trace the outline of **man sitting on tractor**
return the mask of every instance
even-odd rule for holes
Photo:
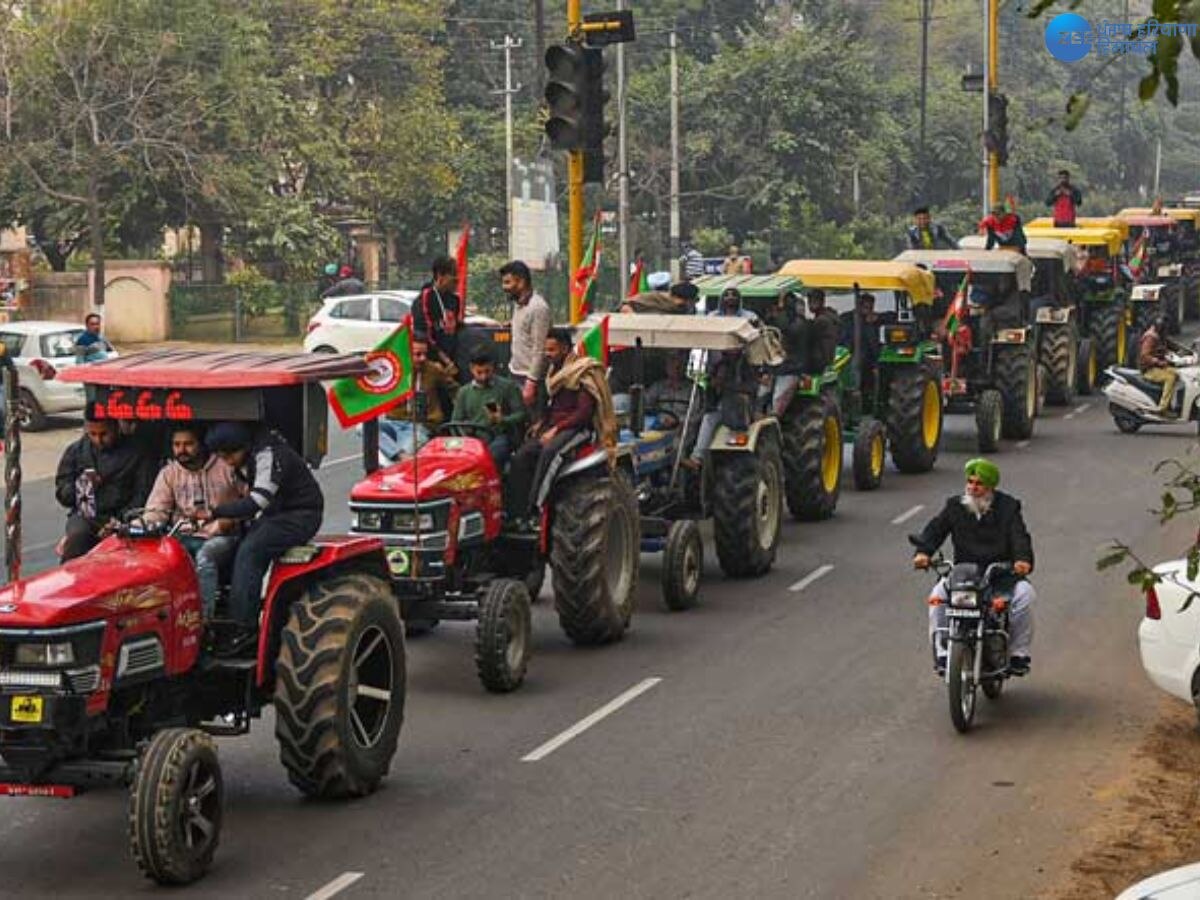
[[[183,520],[194,519],[198,511],[235,502],[240,496],[233,470],[225,461],[204,447],[201,429],[195,424],[177,424],[171,431],[172,459],[160,470],[146,503],[145,519],[150,524],[175,524]],[[222,569],[227,569],[236,551],[238,536],[237,524],[231,519],[217,519],[208,522],[193,532],[181,534],[180,539],[194,559],[205,618],[210,619],[214,613]]]
[[[157,469],[156,460],[146,457],[133,439],[124,437],[114,420],[96,420],[89,406],[82,437],[66,449],[59,462],[55,482],[56,500],[69,511],[64,536],[55,549],[63,562],[85,554],[101,540],[110,521],[119,518],[128,511],[142,506],[152,484]]]
[[[526,421],[527,415],[520,388],[511,380],[495,374],[495,360],[489,349],[481,347],[473,352],[470,362],[472,381],[458,391],[451,421],[472,423],[487,428],[489,450],[498,469],[503,470],[513,452],[514,447]]]
[[[304,544],[316,535],[323,517],[323,495],[317,482],[304,459],[292,449],[284,439],[263,427],[254,432],[244,422],[224,422],[213,426],[206,438],[206,446],[221,457],[234,471],[237,479],[248,489],[246,496],[206,509],[197,510],[194,517],[200,522],[227,519],[251,523],[236,552],[231,584],[230,611],[238,626],[218,652],[224,655],[236,655],[252,644],[256,637],[262,598],[262,583],[271,564],[291,547]]]
[[[687,353],[675,351],[666,356],[666,376],[650,385],[645,394],[645,408],[647,413],[655,416],[658,427],[667,429],[680,428],[687,417],[695,387],[686,377]],[[692,414],[687,431],[693,434],[699,425],[699,415]]]
[[[379,440],[380,454],[390,461],[395,461],[414,452],[430,440],[430,430],[446,421],[446,406],[453,401],[459,388],[456,378],[459,371],[453,363],[446,364],[429,359],[429,344],[423,340],[415,338],[412,342],[412,362],[415,374],[414,396],[400,404],[380,419]],[[423,414],[418,418],[416,411],[418,396],[424,405]]]
[[[545,353],[549,366],[545,384],[550,399],[544,417],[530,429],[529,436],[513,457],[510,470],[508,498],[514,521],[536,512],[538,491],[543,480],[550,476],[553,464],[573,442],[582,442],[589,429],[594,428],[605,447],[615,447],[617,430],[612,398],[602,364],[597,360],[573,353],[570,332],[555,327],[546,340]]]
[[[768,313],[767,324],[779,330],[785,356],[784,361],[773,370],[774,382],[771,394],[771,406],[774,415],[782,418],[795,394],[800,375],[804,373],[808,354],[809,324],[805,316],[802,297],[790,291],[781,294],[775,306]]]

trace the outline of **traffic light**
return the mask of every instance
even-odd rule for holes
[[[1000,165],[1006,165],[1008,156],[1007,108],[1008,104],[1007,97],[1002,94],[988,94],[988,130],[985,136],[985,145],[988,151],[997,154]]]
[[[605,106],[610,96],[604,88],[604,74],[606,68],[602,52],[597,49],[587,49],[585,53],[583,103],[584,183],[604,183],[604,152],[603,145],[607,132],[605,121]]]
[[[573,151],[581,150],[584,146],[584,97],[586,90],[586,50],[578,43],[550,46],[544,57],[548,74],[545,96],[549,109],[549,117],[545,125],[545,131],[553,149]]]

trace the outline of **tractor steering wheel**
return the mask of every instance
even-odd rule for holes
[[[447,435],[457,437],[476,437],[486,442],[494,436],[491,426],[469,421],[448,421],[437,428],[437,435]]]

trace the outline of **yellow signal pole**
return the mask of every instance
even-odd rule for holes
[[[582,263],[584,219],[584,163],[582,150],[575,150],[568,153],[568,196],[569,218],[568,251],[569,268],[568,275],[569,283]],[[581,0],[567,0],[567,24],[569,40],[580,40],[583,30]],[[570,322],[575,325],[582,320],[579,298],[570,295]]]
[[[998,36],[999,14],[999,0],[986,0],[988,12],[988,75],[987,98],[998,92],[998,58],[999,40]],[[994,152],[988,152],[988,189],[990,205],[994,206],[1000,202],[1001,192],[999,156]]]

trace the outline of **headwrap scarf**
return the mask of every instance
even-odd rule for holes
[[[968,461],[965,465],[964,469],[966,477],[976,477],[983,484],[990,489],[995,490],[1000,482],[1000,469],[992,462],[983,458],[975,458]]]

